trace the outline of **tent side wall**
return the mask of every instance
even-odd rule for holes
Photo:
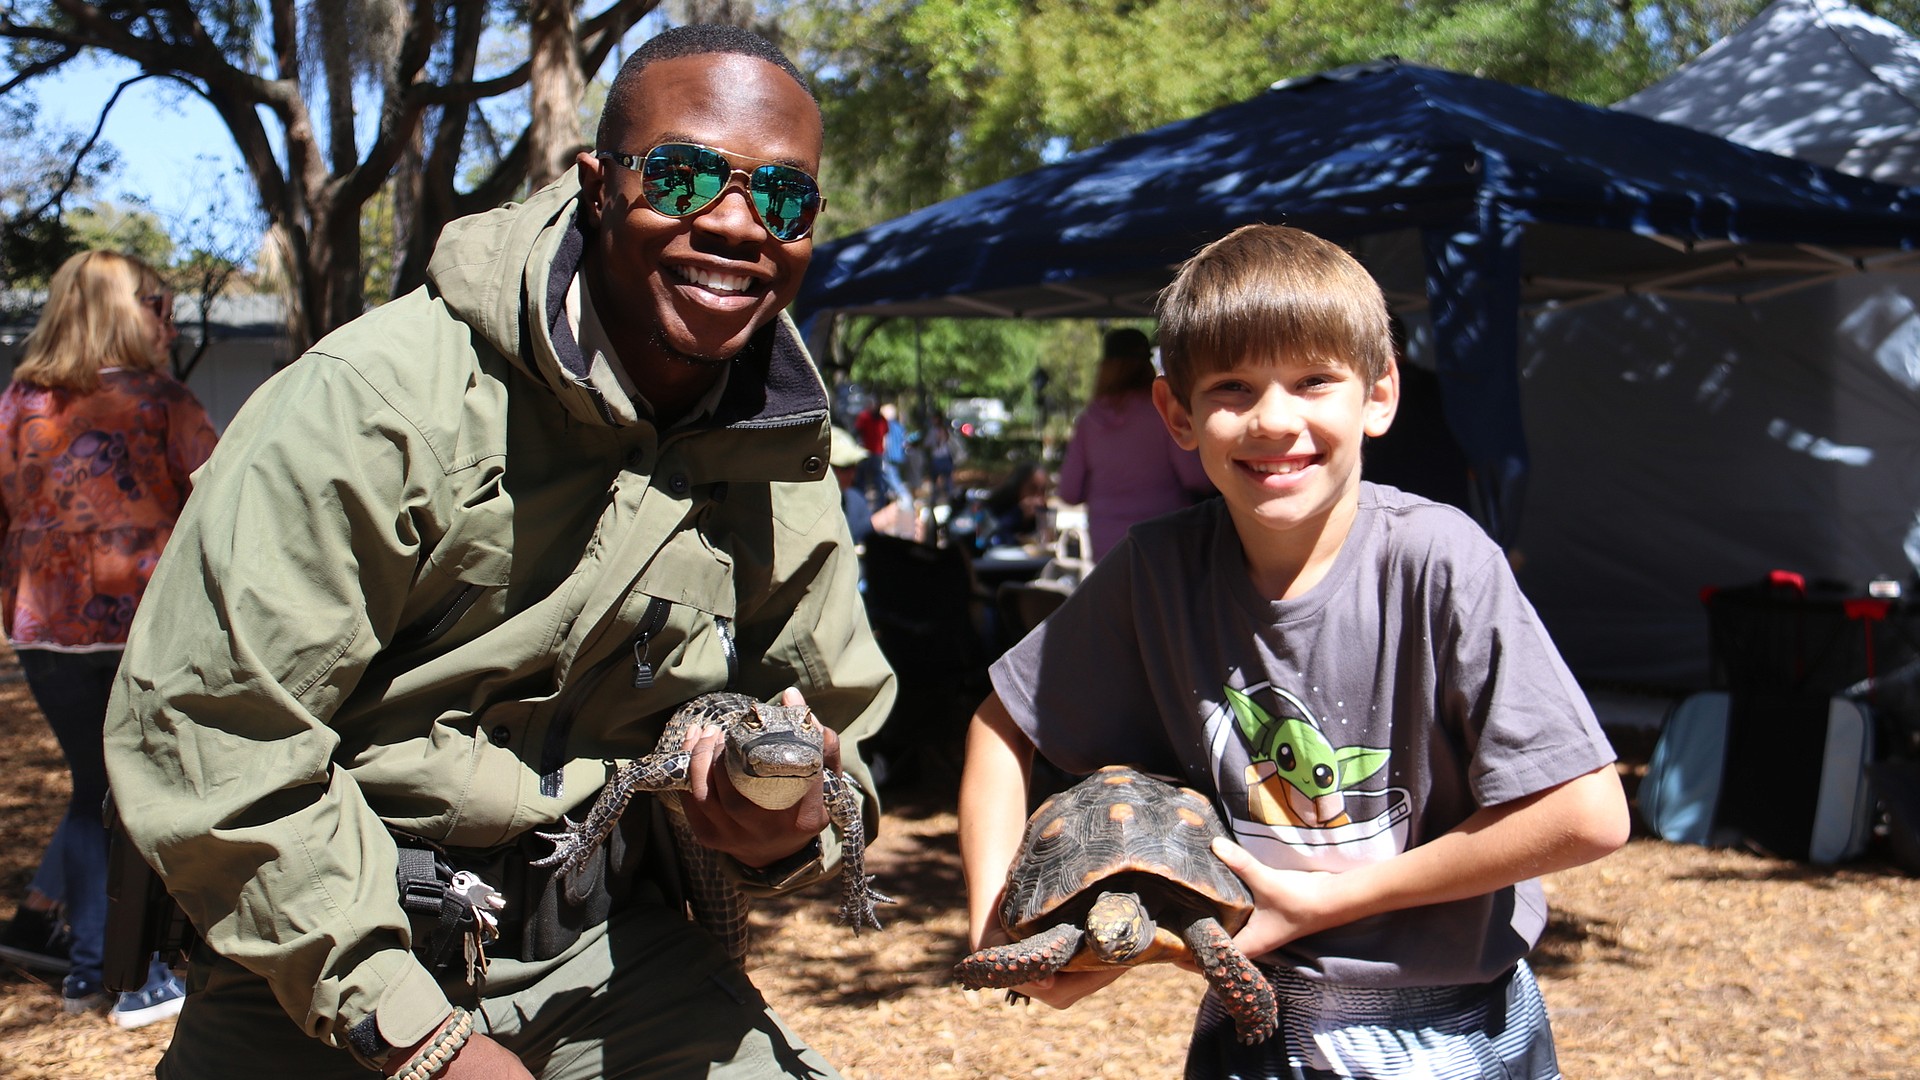
[[[1912,579],[1920,545],[1920,277],[1863,275],[1747,307],[1637,297],[1534,320],[1523,344],[1523,394],[1535,471],[1518,545],[1521,580],[1574,670],[1586,679],[1693,688],[1707,683],[1708,640],[1701,588],[1748,583],[1777,568],[1860,587],[1877,575]]]

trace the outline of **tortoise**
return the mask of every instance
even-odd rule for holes
[[[1244,1044],[1262,1042],[1277,1028],[1276,998],[1264,975],[1233,944],[1230,936],[1248,922],[1255,906],[1248,888],[1210,849],[1211,840],[1226,833],[1209,799],[1191,788],[1177,787],[1126,766],[1108,766],[1045,801],[1029,818],[1020,851],[1013,862],[999,916],[1013,943],[977,950],[955,966],[956,978],[969,989],[1014,987],[1057,971],[1081,971],[1191,958],[1219,994]]]

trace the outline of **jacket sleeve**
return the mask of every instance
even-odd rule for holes
[[[860,569],[844,514],[839,509],[837,485],[830,479],[810,484],[776,485],[780,518],[803,525],[784,536],[762,594],[752,606],[742,608],[739,632],[743,661],[753,661],[758,671],[746,673],[742,689],[770,701],[788,684],[799,687],[815,715],[841,735],[841,767],[862,791],[867,838],[871,839],[879,822],[879,800],[862,743],[877,733],[893,708],[896,680],[869,627],[859,589]],[[777,892],[801,888],[832,875],[841,863],[841,841],[831,826],[821,835],[822,861],[817,871],[799,876]],[[762,894],[769,892],[749,878],[740,881],[745,892]]]
[[[203,470],[136,616],[106,722],[107,767],[130,834],[213,949],[264,978],[289,1016],[310,1034],[339,1047],[351,1027],[379,1009],[379,1028],[390,1044],[403,1045],[427,1033],[449,1010],[439,986],[408,950],[408,923],[395,888],[395,846],[348,771],[333,762],[339,739],[328,721],[393,629],[421,550],[421,530],[446,476],[426,441],[346,363],[311,354],[269,382],[243,410]]]

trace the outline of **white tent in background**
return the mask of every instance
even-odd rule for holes
[[[1712,133],[1754,148],[1811,161],[1884,182],[1906,185],[1920,184],[1920,43],[1895,25],[1838,0],[1778,0],[1751,21],[1660,82],[1620,102],[1615,108]]]
[[[1716,303],[1644,290],[1538,313],[1525,333],[1523,395],[1535,472],[1520,538],[1522,582],[1583,679],[1699,685],[1706,675],[1707,624],[1698,589],[1754,581],[1775,568],[1859,586],[1877,574],[1912,580],[1920,562],[1920,275],[1898,260],[1775,295]],[[1778,0],[1747,25],[1617,108],[1891,183],[1920,185],[1920,46],[1897,27],[1835,0]]]

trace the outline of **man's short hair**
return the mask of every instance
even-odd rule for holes
[[[670,28],[647,40],[622,63],[608,91],[596,134],[596,149],[629,150],[606,145],[616,119],[632,107],[635,87],[643,71],[655,62],[699,55],[733,54],[754,57],[774,65],[789,75],[811,100],[815,100],[803,74],[777,46],[761,35],[741,27],[724,24],[693,24]]]
[[[1275,361],[1302,357],[1341,363],[1371,383],[1387,374],[1393,353],[1386,303],[1377,283],[1349,253],[1324,239],[1291,227],[1248,224],[1204,247],[1185,263],[1157,301],[1163,370],[1179,400],[1187,401],[1198,377],[1249,360]]]

